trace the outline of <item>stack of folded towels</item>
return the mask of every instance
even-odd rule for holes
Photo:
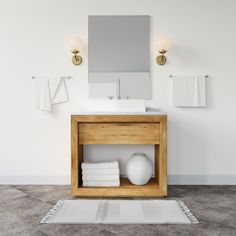
[[[82,169],[82,176],[83,186],[92,187],[98,186],[96,187],[103,186],[120,186],[120,174],[118,161],[113,161],[115,162],[109,162],[89,163],[82,163],[81,167]]]

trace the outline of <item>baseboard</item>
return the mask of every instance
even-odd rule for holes
[[[171,185],[236,185],[236,175],[169,175],[168,178],[168,184]],[[69,185],[70,183],[70,176],[0,176],[0,185]]]
[[[0,176],[0,185],[69,185],[70,183],[70,176]]]
[[[169,175],[168,178],[168,184],[171,185],[236,185],[236,175]]]

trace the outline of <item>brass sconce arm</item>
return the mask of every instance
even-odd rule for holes
[[[73,54],[72,61],[73,64],[77,66],[81,64],[82,62],[82,58],[79,54],[81,49],[83,46],[83,42],[80,37],[74,36],[72,38],[71,36],[68,42],[70,50]]]
[[[157,64],[162,65],[164,65],[165,64],[167,59],[166,58],[165,53],[167,53],[167,50],[162,49],[164,50],[158,52],[160,53],[159,57],[158,55],[156,59]]]
[[[79,51],[77,50],[72,50],[74,51],[70,51],[75,55],[72,57],[72,63],[75,65],[80,65],[82,62],[82,58],[79,54]]]
[[[170,38],[165,36],[165,37],[160,38],[157,43],[157,47],[159,52],[159,54],[156,59],[157,64],[162,65],[164,65],[165,64],[167,60],[165,55],[167,52],[170,46]]]

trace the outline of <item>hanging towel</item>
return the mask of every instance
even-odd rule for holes
[[[173,76],[172,81],[172,105],[178,107],[202,107],[206,106],[206,79],[204,75],[193,76],[189,75],[183,76],[177,75],[179,76]]]
[[[36,110],[39,110],[46,114],[52,111],[52,105],[68,101],[68,96],[65,81],[66,80],[62,77],[36,77],[35,82],[35,102]]]
[[[49,82],[47,78],[38,78],[36,79],[35,80],[35,106],[36,110],[40,110],[46,113],[51,111],[50,90],[49,92]]]

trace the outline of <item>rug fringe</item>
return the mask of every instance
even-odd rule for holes
[[[182,200],[177,200],[177,202],[178,204],[187,216],[193,225],[194,224],[198,224],[199,222],[197,219],[192,213]]]
[[[45,217],[44,216],[40,223],[42,224],[47,223],[47,221],[50,217],[54,215],[57,210],[62,206],[64,201],[63,200],[59,200],[54,207],[50,209],[48,213],[47,213]]]

